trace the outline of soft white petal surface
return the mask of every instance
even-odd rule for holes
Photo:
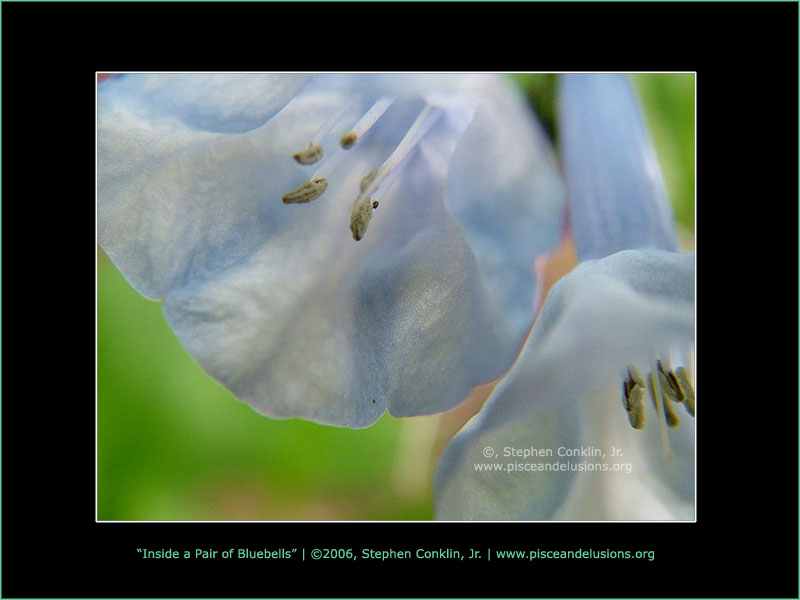
[[[629,364],[637,365],[643,376],[653,368],[656,359],[669,360],[673,368],[683,364],[691,369],[688,352],[694,345],[694,255],[652,250],[627,250],[603,259],[583,263],[553,288],[520,356],[479,413],[453,440],[443,455],[436,477],[436,518],[446,520],[627,520],[693,519],[694,512],[694,419],[678,407],[682,425],[668,432],[671,458],[665,458],[657,415],[649,398],[646,404],[646,426],[642,431],[631,428],[621,400],[622,376]],[[508,464],[570,462],[605,462],[607,471],[509,470]],[[603,459],[558,457],[559,448],[597,447],[608,456]],[[506,455],[505,448],[551,450],[552,457]],[[475,464],[502,464],[502,471],[487,471]],[[484,448],[492,448],[496,456],[487,458]],[[619,448],[623,454],[611,458],[612,448]],[[625,463],[631,465],[631,473],[623,471]]]
[[[102,82],[98,103],[98,233],[100,244],[134,287],[149,298],[164,299],[165,316],[186,348],[210,374],[259,411],[278,418],[300,417],[331,424],[362,428],[375,422],[386,409],[396,415],[428,414],[452,407],[476,384],[495,377],[510,364],[531,317],[534,293],[533,258],[553,246],[560,233],[563,195],[540,128],[507,81],[495,76],[411,76],[321,75],[304,82],[294,76],[274,79],[263,106],[253,102],[267,84],[250,76],[222,77],[220,93],[204,75],[193,90],[191,75],[172,83],[132,76]],[[361,178],[388,158],[426,105],[434,107],[429,130],[377,190],[380,207],[375,210],[363,241],[354,242],[348,224]],[[381,95],[397,99],[353,150],[342,151],[337,140]],[[329,189],[311,204],[284,205],[280,198],[319,171],[328,171]],[[344,106],[339,122],[321,139],[326,155],[318,165],[300,166],[290,157],[306,147],[321,126]],[[494,269],[504,263],[521,278],[514,289],[501,286]],[[508,230],[512,223],[519,231],[489,242],[488,232]],[[486,131],[502,131],[503,143],[482,139]],[[483,224],[468,216],[476,211],[489,216]],[[505,191],[515,191],[508,212]]]
[[[286,105],[308,80],[309,75],[251,74],[209,75],[189,74],[185,75],[126,75],[103,81],[103,93],[99,98],[99,113],[111,108],[104,103],[110,98],[116,110],[123,108],[144,120],[167,120],[176,119],[183,124],[195,129],[225,133],[240,133],[260,127]]]

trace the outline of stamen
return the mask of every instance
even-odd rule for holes
[[[359,136],[353,131],[352,130],[345,132],[340,139],[340,144],[343,149],[348,150],[355,146]]]
[[[684,405],[687,411],[691,416],[695,417],[695,401],[694,390],[688,376],[687,370],[683,367],[679,367],[675,372],[676,383],[681,390],[684,398]]]
[[[671,396],[671,389],[666,375],[659,373],[659,378],[662,390],[662,401],[665,411],[665,415],[667,424],[670,428],[674,428],[680,425],[680,419],[673,407],[674,400]]]
[[[686,399],[685,395],[678,382],[675,373],[671,371],[664,371],[663,368],[660,372],[664,378],[664,382],[661,384],[665,386],[665,392],[667,392],[673,402],[678,403],[683,403]]]
[[[350,227],[354,240],[358,241],[362,239],[372,215],[372,205],[369,203],[361,203],[355,207],[351,215],[351,222]]]
[[[674,373],[670,370],[665,370],[665,369],[661,361],[658,361],[659,378],[661,379],[662,388],[666,398],[676,403],[683,403],[685,400],[685,395]],[[674,416],[677,420],[677,415]]]
[[[688,413],[694,417],[694,391],[687,370],[681,366],[673,372],[668,363],[656,359],[655,367],[647,376],[647,385],[633,364],[627,367],[627,374],[623,373],[623,404],[628,414],[629,421],[634,429],[643,429],[645,422],[643,398],[645,387],[649,387],[650,396],[657,413],[663,453],[665,460],[671,459],[671,452],[668,438],[667,427],[674,428],[680,425],[680,419],[672,403],[683,403]]]
[[[350,149],[357,143],[359,138],[364,135],[393,103],[395,99],[387,97],[382,97],[372,105],[368,111],[350,130],[343,134],[340,140],[341,147],[345,149]]]
[[[299,163],[305,165],[313,164],[319,161],[323,155],[323,149],[320,143],[323,139],[350,108],[358,97],[353,95],[349,100],[342,105],[319,129],[313,137],[308,148],[302,151],[295,153],[292,157]]]
[[[625,406],[631,425],[634,429],[641,429],[645,427],[644,395],[646,386],[637,369],[632,365],[628,367],[627,377],[623,382],[623,405]]]
[[[667,425],[671,428],[677,427],[680,423],[680,419],[672,406],[672,402],[681,402],[678,398],[682,396],[679,389],[673,386],[670,376],[673,373],[665,371],[661,360],[657,361],[658,378],[661,385],[662,395],[661,399],[664,407]]]
[[[340,150],[335,148],[331,156],[323,163],[319,166],[311,178],[290,192],[283,196],[283,203],[308,203],[320,197],[327,188],[329,180],[344,158],[346,154]]]
[[[307,203],[319,198],[326,189],[328,185],[328,180],[324,177],[315,177],[305,182],[281,198],[284,203]]]
[[[663,409],[662,404],[663,393],[661,389],[660,380],[656,375],[657,371],[653,371],[648,376],[650,387],[650,394],[657,411],[660,433],[661,433],[662,451],[665,460],[670,460],[672,456],[667,433],[666,424],[666,419],[662,414]]]
[[[293,157],[299,164],[307,165],[315,163],[321,159],[323,155],[323,149],[321,145],[312,141],[307,149],[294,154]]]
[[[430,117],[435,107],[427,105],[420,113],[398,146],[381,166],[374,169],[361,180],[360,191],[354,203],[350,226],[354,240],[358,241],[362,239],[370,219],[373,207],[372,194],[376,192],[381,183],[391,172],[409,153],[439,118],[440,112]]]

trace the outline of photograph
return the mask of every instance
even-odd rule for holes
[[[695,138],[696,76],[695,72],[423,73],[98,72],[96,101],[97,367],[96,432],[96,522],[439,521],[696,522],[696,419],[695,290]]]
[[[2,3],[2,185],[2,488],[0,598],[127,598],[408,599],[798,598],[798,234],[800,199],[798,172],[798,2],[737,3],[435,2]]]

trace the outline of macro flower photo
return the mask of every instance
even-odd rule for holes
[[[693,520],[695,471],[694,224],[694,76],[690,74],[247,74],[136,74],[100,76],[97,97],[98,385],[97,518],[102,521],[421,520]]]

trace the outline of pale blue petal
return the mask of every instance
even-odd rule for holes
[[[481,107],[485,103],[513,93],[495,78],[424,77],[323,75],[314,77],[288,102],[261,126],[237,135],[199,130],[191,109],[174,110],[168,101],[162,114],[148,114],[130,102],[131,90],[101,89],[98,119],[98,234],[101,245],[133,286],[152,299],[164,298],[165,315],[183,344],[205,370],[262,413],[279,418],[301,417],[323,423],[356,427],[370,426],[387,409],[394,415],[429,414],[457,404],[474,384],[496,377],[510,364],[523,333],[519,316],[508,317],[510,303],[531,305],[535,290],[532,279],[521,300],[505,298],[486,283],[486,264],[451,207],[472,202],[493,204],[496,198],[479,193],[466,198],[448,189],[448,177],[469,128],[501,116]],[[430,130],[379,189],[380,207],[375,210],[364,240],[354,242],[347,224],[361,178],[391,154],[426,103],[435,107]],[[398,99],[352,151],[341,150],[336,143],[344,125],[324,137],[325,159],[312,167],[298,165],[290,156],[305,147],[323,122],[345,105],[341,123],[353,124],[379,96],[390,94]],[[284,205],[280,198],[330,161],[340,160],[322,197],[307,205]],[[544,198],[542,207],[522,215],[560,226],[561,199]],[[518,252],[529,258],[547,245],[534,238],[525,245],[518,237],[504,246],[510,265]],[[506,157],[488,152],[473,177],[482,178]],[[544,142],[512,142],[519,151]],[[539,202],[537,188],[528,190],[532,206]],[[158,102],[146,103],[151,113]]]
[[[659,359],[691,368],[694,339],[694,255],[631,249],[603,259],[583,263],[553,288],[518,360],[493,393],[483,409],[457,436],[445,450],[436,475],[436,518],[446,520],[628,520],[693,519],[694,484],[694,419],[679,408],[682,424],[667,435],[672,459],[666,460],[658,420],[649,400],[646,409],[646,428],[636,431],[630,426],[621,399],[622,373],[633,363],[644,376]],[[509,464],[566,462],[557,449],[596,447],[610,454],[612,447],[622,450],[622,457],[599,462],[631,464],[631,471],[487,471],[477,465],[496,464],[507,470]],[[505,448],[551,450],[553,456],[506,456]],[[486,457],[484,448],[493,448],[496,457]],[[585,457],[577,461],[597,462]]]
[[[621,74],[568,74],[562,76],[559,91],[559,126],[560,148],[569,198],[571,225],[579,260],[604,257],[624,249],[644,248],[678,249],[670,207],[666,198],[659,167],[631,86],[626,76]]]
[[[170,76],[138,74],[120,76],[103,81],[103,92],[99,97],[98,112],[102,114],[109,110],[124,108],[143,120],[157,120],[167,116],[176,118],[189,127],[212,132],[229,133],[240,133],[260,127],[283,107],[302,87],[310,76],[297,74],[248,74],[226,75],[187,74]],[[113,97],[113,108],[104,106],[105,99]]]
[[[552,156],[552,149],[540,124],[534,117],[521,97],[504,88],[511,83],[501,81],[505,86],[491,86],[484,84],[482,97],[489,100],[481,103],[474,120],[456,151],[447,184],[448,207],[461,226],[476,256],[493,302],[500,306],[520,344],[531,325],[533,301],[531,293],[536,284],[532,266],[536,257],[554,248],[563,233],[565,213],[565,189]]]

